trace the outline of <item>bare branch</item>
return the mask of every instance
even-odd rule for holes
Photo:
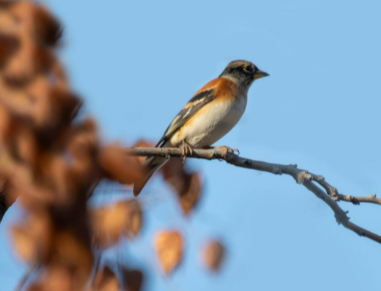
[[[354,204],[358,205],[361,203],[370,203],[377,204],[381,205],[381,198],[377,198],[375,193],[364,197],[347,195],[337,194],[336,197],[332,197],[336,200],[341,201],[351,202]]]
[[[361,202],[370,203],[381,205],[381,198],[377,198],[375,194],[372,194],[364,197],[340,194],[337,189],[326,182],[323,176],[319,176],[311,174],[312,175],[312,179],[324,188],[328,195],[329,194],[334,200],[339,201],[341,201],[350,202],[358,206]]]
[[[338,204],[337,201],[346,201],[355,204],[362,202],[381,204],[381,200],[377,199],[375,195],[371,195],[366,197],[357,197],[339,194],[336,188],[326,182],[323,176],[313,174],[305,170],[297,168],[297,165],[287,165],[263,162],[241,157],[231,152],[218,150],[214,150],[194,149],[192,153],[188,153],[186,157],[210,160],[216,159],[224,160],[228,163],[236,166],[280,175],[284,174],[292,176],[298,184],[302,184],[319,198],[325,202],[333,211],[337,222],[361,236],[366,237],[381,244],[381,236],[371,232],[349,221],[347,214]],[[153,156],[170,158],[173,157],[182,157],[183,153],[180,148],[154,148],[132,147],[130,148],[124,148],[126,155],[137,156]]]

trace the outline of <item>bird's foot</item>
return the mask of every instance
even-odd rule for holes
[[[186,158],[189,155],[187,154],[192,155],[193,155],[193,147],[190,145],[184,140],[183,139],[181,147],[182,151],[182,155],[183,163],[185,162]]]
[[[229,152],[229,153],[236,154],[234,153],[240,154],[240,151],[239,150],[235,148],[231,148],[227,146],[210,146],[212,147],[208,147],[206,148],[213,149],[218,149],[220,150],[225,154]]]

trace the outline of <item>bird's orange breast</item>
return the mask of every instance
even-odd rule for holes
[[[171,139],[171,143],[175,146],[182,140],[186,140],[193,146],[203,146],[212,144],[228,132],[238,121],[242,115],[246,106],[246,96],[240,92],[237,84],[230,80],[223,78],[218,78],[213,80],[201,88],[195,95],[207,90],[214,89],[215,98],[211,102],[206,104],[177,131]],[[194,101],[186,107],[190,106],[199,101]]]

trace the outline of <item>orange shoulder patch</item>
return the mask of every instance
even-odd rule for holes
[[[184,107],[184,109],[191,107],[199,103],[201,99],[202,99],[209,94],[213,94],[213,99],[227,99],[234,98],[238,94],[239,87],[236,83],[228,79],[224,78],[216,78],[205,85],[194,94],[193,96]]]
[[[204,91],[208,90],[213,89],[219,86],[219,82],[220,84],[222,80],[223,82],[222,78],[217,78],[215,79],[214,79],[206,84],[196,92],[193,96],[194,96],[202,92],[203,91]]]
[[[218,83],[215,89],[216,89],[216,94],[217,98],[231,98],[236,96],[238,92],[239,88],[239,86],[234,82],[228,79],[224,78],[218,78]]]
[[[209,82],[200,89],[194,94],[194,96],[198,94],[203,91],[212,89],[216,89],[217,93],[224,93],[227,91],[233,91],[238,90],[238,85],[234,82],[228,79],[224,78],[216,78]]]

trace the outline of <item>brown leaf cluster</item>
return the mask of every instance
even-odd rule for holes
[[[86,202],[88,191],[97,180],[101,171],[96,162],[98,147],[97,129],[93,121],[89,119],[74,125],[73,120],[81,103],[80,99],[70,90],[62,66],[54,55],[54,48],[61,31],[60,25],[45,8],[29,1],[13,1],[0,6],[0,51],[3,52],[0,62],[0,175],[6,182],[6,189],[2,194],[8,206],[18,197],[27,212],[25,219],[13,227],[11,231],[16,248],[21,258],[33,265],[42,265],[46,267],[35,280],[39,289],[48,289],[56,284],[61,290],[71,290],[74,285],[79,291],[84,287],[92,268],[93,260]]]
[[[55,81],[66,83],[66,80],[62,80],[63,74],[62,69],[55,60],[51,50],[55,45],[61,34],[62,28],[58,21],[41,5],[37,5],[30,1],[1,1],[3,2],[0,8],[0,34],[4,49],[6,56],[2,56],[2,69],[3,81],[15,85],[24,85],[34,79],[37,74],[49,71],[55,71],[60,72],[60,80]]]
[[[106,178],[130,185],[139,175],[138,164],[135,160],[125,157],[117,145],[101,147],[96,124],[92,119],[74,120],[82,103],[81,99],[70,89],[63,67],[55,55],[62,29],[59,23],[44,6],[30,1],[0,1],[0,221],[7,209],[17,198],[26,211],[25,218],[12,227],[11,232],[16,250],[21,258],[32,266],[42,266],[37,276],[29,287],[30,290],[84,290],[93,266],[92,242],[96,242],[101,246],[107,246],[116,242],[121,233],[131,239],[139,233],[142,221],[142,211],[137,201],[126,201],[118,203],[109,209],[101,209],[92,214],[88,210],[87,201],[100,179]]]

